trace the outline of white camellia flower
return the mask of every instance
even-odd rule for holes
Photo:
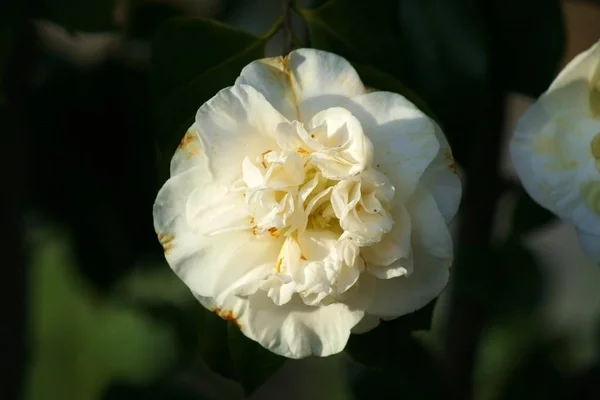
[[[600,41],[574,58],[557,77],[550,87],[526,112],[519,122],[510,144],[512,161],[525,188],[533,199],[541,205],[576,227],[582,247],[596,262],[600,262]]]
[[[154,208],[154,224],[170,265],[205,307],[236,323],[245,335],[273,352],[288,357],[326,356],[343,350],[351,332],[360,333],[375,328],[381,319],[393,319],[419,309],[439,295],[447,283],[454,249],[447,225],[457,211],[461,190],[450,148],[438,126],[401,95],[385,92],[368,92],[350,63],[335,54],[304,48],[283,57],[258,60],[245,67],[233,86],[223,90],[199,108],[194,122],[171,160],[171,177],[159,192]]]

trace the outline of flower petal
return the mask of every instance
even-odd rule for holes
[[[298,359],[313,355],[318,356],[326,356],[341,352],[347,343],[351,330],[360,320],[364,316],[364,311],[350,308],[347,304],[335,303],[324,306],[308,306],[296,295],[290,301],[280,306],[276,305],[264,292],[260,291],[246,299],[230,296],[223,304],[232,310],[237,322],[246,336],[256,341],[269,350],[275,353],[286,357]]]
[[[252,159],[260,156],[263,152],[276,148],[275,133],[277,125],[288,121],[255,89],[247,85],[237,85],[222,90],[210,100],[201,106],[196,115],[196,125],[203,148],[208,159],[210,173],[219,177],[219,183],[230,184],[241,177],[241,165],[246,156]]]
[[[413,261],[411,251],[411,219],[409,214],[403,205],[398,205],[391,212],[395,222],[391,231],[383,237],[383,240],[375,245],[363,248],[361,252],[367,264],[367,271],[380,279],[388,279],[411,274],[413,269]]]
[[[362,171],[371,163],[373,156],[373,147],[369,139],[363,132],[360,122],[346,109],[339,107],[333,107],[319,112],[312,118],[309,124],[309,130],[318,129],[323,131],[323,137],[313,140],[320,149],[312,154],[311,163],[319,168],[324,176],[329,179],[341,180],[353,176]]]
[[[510,152],[513,163],[523,185],[531,197],[538,203],[574,225],[592,233],[600,234],[600,215],[598,211],[585,205],[588,188],[600,181],[600,173],[591,150],[593,142],[600,129],[600,122],[585,115],[580,111],[572,111],[566,114],[556,115],[553,110],[548,109],[543,96],[539,101],[531,106],[520,120],[510,144]],[[561,96],[555,92],[547,96]]]
[[[388,92],[374,92],[352,98],[344,107],[348,109],[357,117],[374,146],[375,160],[375,168],[386,174],[396,189],[396,196],[403,202],[410,198],[417,186],[424,172],[438,153],[440,145],[436,137],[435,126],[429,118],[401,95]]]
[[[435,158],[427,168],[423,174],[422,179],[423,184],[427,187],[433,196],[447,224],[451,222],[458,210],[462,193],[462,185],[449,144],[439,126],[434,121],[435,134],[440,146],[439,150]]]
[[[592,260],[600,265],[600,235],[590,234],[581,230],[577,230],[578,238],[581,245],[583,249]]]
[[[171,160],[170,167],[170,175],[173,176],[184,172],[191,168],[201,165],[206,167],[208,162],[199,136],[198,135],[198,127],[195,122],[188,130],[182,139]]]
[[[412,233],[412,245],[417,247],[436,257],[443,259],[451,259],[453,256],[453,242],[445,220],[438,207],[433,196],[425,186],[421,185],[417,189],[414,195],[406,206],[411,217]],[[414,267],[415,271],[420,267],[415,259]]]
[[[340,99],[365,93],[364,87],[357,73],[348,61],[335,54],[313,49],[300,49],[291,52],[287,57],[277,57],[258,60],[245,67],[236,82],[253,86],[259,91],[285,116],[290,120],[296,120],[307,123],[319,111],[341,104]]]
[[[587,50],[574,57],[555,79],[547,91],[538,101],[542,100],[547,103],[547,109],[559,111],[576,110],[589,110],[591,114],[596,116],[600,114],[600,103],[596,103],[600,94],[600,87],[597,86],[600,79],[600,40]],[[595,91],[596,98],[593,97]],[[552,93],[557,94],[551,96]]]
[[[170,266],[183,282],[200,296],[215,296],[222,292],[236,281],[257,268],[261,268],[266,264],[274,265],[278,252],[281,247],[281,240],[270,237],[258,238],[252,234],[251,229],[231,232],[221,235],[209,236],[202,230],[206,228],[205,224],[211,224],[212,219],[201,220],[198,230],[188,222],[189,201],[193,192],[204,190],[208,197],[211,197],[212,179],[203,166],[197,166],[169,179],[158,193],[153,210],[155,228],[165,251],[165,256]],[[219,191],[213,191],[214,196],[213,201],[217,204],[221,203],[226,206],[229,200],[221,198]],[[208,217],[210,213],[198,212]],[[203,207],[204,203],[197,206]]]
[[[416,249],[414,257],[414,270],[412,274],[384,280],[376,279],[375,298],[366,312],[380,317],[391,318],[402,316],[415,311],[423,307],[439,295],[447,285],[449,274],[450,260],[433,256],[420,249]]]

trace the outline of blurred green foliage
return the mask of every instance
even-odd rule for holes
[[[29,304],[33,349],[33,357],[26,398],[31,400],[64,399],[94,400],[99,398],[109,383],[116,380],[140,384],[151,381],[171,366],[175,359],[175,337],[171,327],[149,318],[143,311],[121,301],[116,297],[101,296],[78,274],[71,244],[66,233],[55,227],[39,227],[32,230],[30,244],[34,249],[30,266],[31,275]],[[163,281],[162,286],[171,283]]]
[[[26,388],[27,399],[222,399],[256,395],[286,361],[245,338],[233,324],[202,308],[165,264],[152,228],[152,205],[159,186],[168,176],[168,161],[200,105],[234,82],[243,66],[261,57],[283,27],[281,17],[257,36],[217,20],[194,17],[182,3],[135,0],[118,3],[112,0],[48,0],[37,3],[10,1],[0,5],[0,106],[10,98],[2,92],[9,62],[27,69],[26,80],[10,83],[27,98],[19,116],[27,122],[30,199],[26,207],[40,213],[43,221],[59,221],[58,225],[35,227],[27,243],[31,253],[29,292],[31,359]],[[467,162],[473,139],[489,133],[479,130],[483,108],[491,93],[505,95],[508,90],[536,97],[548,87],[564,54],[565,36],[561,3],[557,0],[370,0],[330,0],[294,3],[295,16],[306,24],[307,42],[297,38],[294,43],[338,53],[351,61],[368,87],[401,93],[444,126],[467,184],[473,173]],[[513,196],[509,234],[486,247],[457,249],[466,256],[459,261],[474,266],[462,275],[458,267],[452,283],[455,294],[477,305],[483,316],[483,333],[476,350],[474,377],[477,395],[483,400],[553,398],[582,390],[577,385],[588,375],[573,375],[562,370],[556,355],[565,349],[557,338],[548,339],[542,329],[541,307],[548,285],[541,264],[523,244],[522,238],[552,223],[556,218],[531,200],[517,184],[501,182],[497,196]],[[351,336],[346,352],[354,361],[342,361],[355,375],[338,368],[318,372],[319,392],[329,398],[348,398],[343,383],[349,382],[354,398],[442,399],[446,397],[444,377],[445,336],[455,320],[437,328],[429,342],[417,340],[418,334],[429,329],[436,302],[406,317],[386,322],[367,334]],[[68,29],[61,41],[90,50],[97,42],[86,42],[77,32],[104,32],[112,35],[113,47],[93,47],[99,61],[83,67],[67,51],[60,52],[40,40],[31,18],[43,18]],[[224,18],[243,2],[228,0],[211,15]],[[23,46],[22,30],[36,40]]]

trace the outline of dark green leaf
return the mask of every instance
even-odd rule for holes
[[[270,34],[264,37],[257,37],[216,22],[191,18],[173,18],[160,29],[154,43],[154,53],[153,78],[158,109],[159,145],[163,155],[163,159],[168,161],[177,145],[192,122],[198,108],[222,89],[232,85],[243,67],[252,61],[264,57],[264,48]]]
[[[229,323],[228,335],[229,349],[237,376],[244,389],[246,396],[249,396],[272,376],[284,363],[288,359],[270,352],[261,346],[256,342],[246,337],[235,324]]]
[[[379,347],[383,347],[389,352],[387,365],[382,368],[367,368],[355,381],[352,388],[356,400],[367,399],[395,399],[400,398],[409,400],[416,399],[423,400],[444,398],[442,383],[439,378],[440,374],[434,358],[420,343],[408,336],[397,340],[389,345],[380,343],[371,343],[371,349],[375,350]]]
[[[549,357],[553,348],[549,346],[540,346],[524,356],[522,361],[513,372],[507,381],[499,397],[500,400],[530,400],[534,399],[547,400],[573,398],[569,396],[565,398],[565,381],[551,361]]]
[[[230,354],[228,344],[228,323],[217,315],[201,307],[196,307],[200,310],[201,318],[199,344],[200,353],[204,361],[212,371],[228,378],[236,380],[237,376]]]
[[[49,20],[58,24],[71,31],[95,32],[112,30],[115,26],[116,0],[89,0],[85,1],[77,0],[44,0],[39,11],[39,17]]]
[[[557,220],[556,216],[548,210],[542,207],[529,196],[522,187],[515,187],[513,191],[516,193],[516,204],[512,219],[512,224],[511,235],[518,239],[522,235],[530,233],[536,229],[540,229]]]
[[[158,28],[169,19],[178,16],[182,15],[182,10],[172,5],[168,4],[150,2],[137,0],[132,7],[131,16],[128,25],[128,35],[133,38],[149,40],[153,38]]]
[[[472,248],[462,252],[463,258],[456,261],[460,263],[467,263],[469,266],[461,265],[456,268],[457,272],[463,271],[460,276],[455,274],[455,290],[460,291],[461,295],[469,297],[491,317],[499,317],[527,313],[533,313],[540,305],[545,284],[543,276],[537,261],[530,251],[523,247],[518,242],[510,241],[503,245],[492,249],[478,249]]]
[[[436,299],[421,309],[402,317],[389,321],[382,321],[378,327],[367,333],[363,334],[351,335],[346,350],[349,355],[354,359],[366,365],[381,368],[393,367],[395,368],[401,366],[404,361],[406,356],[416,351],[422,351],[417,348],[412,348],[418,345],[411,336],[410,333],[417,330],[427,330],[430,328],[432,315],[435,305]]]
[[[397,46],[398,35],[395,29],[395,1],[387,0],[375,0],[367,2],[359,0],[331,0],[319,8],[312,10],[298,10],[307,20],[312,47],[333,52],[347,58],[351,61],[374,65],[379,68],[392,73],[398,70],[402,57],[400,53],[394,50]]]
[[[547,89],[557,72],[565,50],[565,32],[561,4],[562,0],[504,0],[489,3],[495,50],[499,54],[496,59],[498,71],[501,73],[506,89],[515,91],[533,96],[537,96]]]
[[[483,95],[489,70],[489,55],[487,35],[482,19],[481,6],[479,0],[427,0],[423,1],[399,0],[398,15],[401,36],[396,48],[403,56],[403,64],[402,77],[404,82],[416,91],[431,107],[447,126],[453,126],[456,120],[464,124],[463,118],[467,118],[464,110],[477,105]]]

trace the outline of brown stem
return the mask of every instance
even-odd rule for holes
[[[454,286],[452,290],[446,341],[447,356],[446,361],[446,375],[451,399],[470,400],[473,396],[473,373],[478,346],[486,318],[485,309],[476,295],[476,288],[469,288],[468,282],[478,282],[476,276],[485,277],[485,270],[489,265],[489,250],[491,243],[494,217],[502,184],[499,168],[503,132],[505,128],[506,94],[498,84],[497,77],[493,70],[488,81],[488,86],[479,110],[474,110],[473,115],[482,116],[472,124],[470,132],[468,158],[464,160],[468,178],[463,196],[460,228],[456,261],[453,272]]]

